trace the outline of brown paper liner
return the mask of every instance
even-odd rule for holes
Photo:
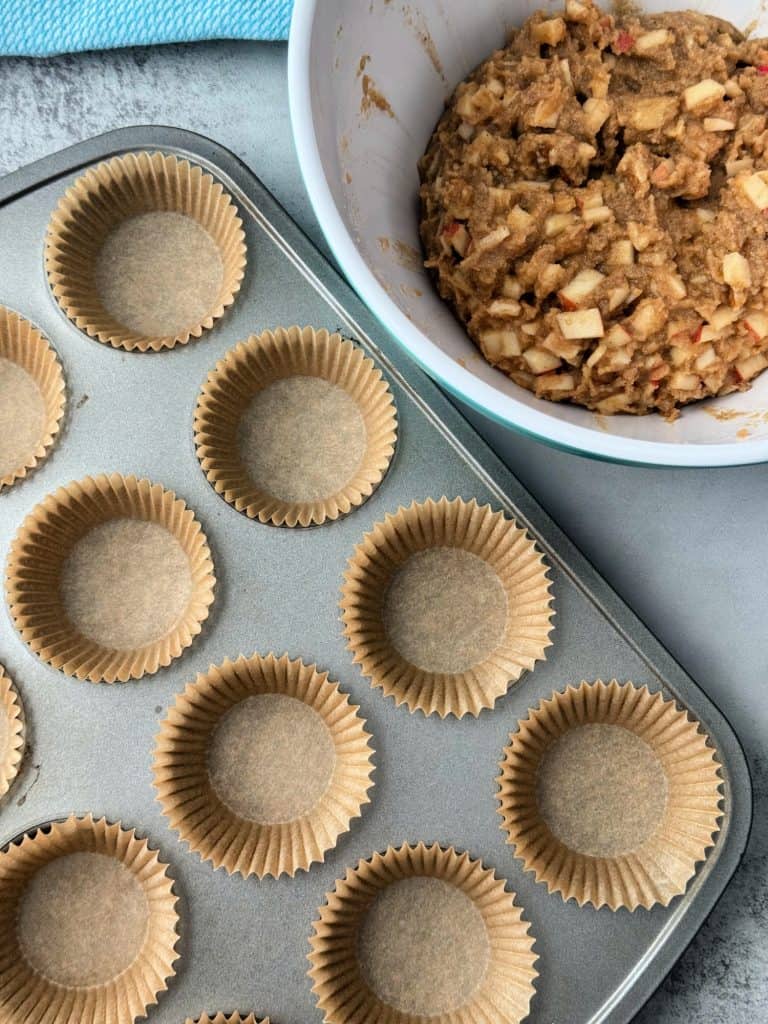
[[[52,492],[26,517],[12,544],[7,565],[6,596],[12,619],[23,640],[42,660],[78,679],[109,683],[139,678],[166,666],[192,643],[193,637],[199,633],[212,601],[215,580],[209,546],[194,513],[172,492],[150,481],[116,473],[85,478]],[[133,519],[163,525],[176,539],[189,559],[191,591],[186,608],[176,623],[161,639],[131,650],[107,648],[83,635],[68,619],[60,588],[64,565],[75,544],[95,526],[117,519]]]
[[[127,350],[154,351],[187,343],[191,337],[198,337],[215,322],[234,301],[245,273],[246,253],[242,224],[231,198],[211,176],[187,161],[160,153],[138,152],[116,157],[90,169],[68,189],[51,217],[46,238],[45,261],[51,290],[64,312],[82,331],[104,343]],[[138,214],[173,211],[193,219],[207,232],[219,251],[224,273],[217,297],[203,318],[172,335],[143,335],[124,326],[104,308],[96,287],[96,267],[103,243],[116,227]]]
[[[313,665],[270,654],[226,661],[202,674],[179,695],[157,737],[153,766],[156,795],[171,828],[205,860],[231,874],[266,876],[295,875],[297,870],[308,870],[313,862],[321,862],[369,801],[372,773],[370,736],[356,706]],[[214,730],[228,710],[247,698],[264,694],[279,694],[294,698],[316,711],[327,728],[335,753],[335,764],[326,790],[310,809],[292,819],[268,825],[240,815],[224,803],[212,785],[208,764],[208,751]]]
[[[522,674],[544,658],[552,626],[550,583],[544,558],[523,528],[487,506],[446,497],[402,508],[376,525],[356,548],[343,579],[341,609],[348,646],[370,683],[414,712],[477,716],[483,708],[490,708]],[[387,592],[398,570],[416,553],[445,548],[465,551],[478,557],[494,572],[507,598],[506,621],[503,636],[493,651],[466,670],[458,672],[427,671],[407,661],[391,643],[385,627],[384,614]]]
[[[719,830],[721,780],[715,754],[700,726],[661,693],[614,680],[610,682],[581,683],[542,701],[517,727],[501,765],[498,800],[508,843],[515,846],[515,855],[551,893],[559,893],[564,900],[575,899],[579,905],[608,906],[611,910],[668,905],[674,897],[683,893]],[[620,726],[647,743],[660,764],[668,786],[663,815],[650,836],[632,851],[609,857],[587,855],[572,849],[554,835],[542,817],[537,806],[537,778],[542,759],[553,743],[572,729],[591,723]]]
[[[0,855],[0,1019],[10,1022],[44,1021],[49,1024],[130,1024],[155,1003],[175,973],[178,916],[172,881],[157,854],[132,831],[91,816],[73,817],[30,832]],[[77,852],[99,853],[119,860],[139,883],[147,900],[148,914],[146,936],[133,963],[102,984],[67,985],[49,980],[34,969],[24,956],[17,932],[17,914],[25,889],[38,870],[56,859]]]
[[[201,1017],[194,1019],[188,1017],[184,1024],[270,1024],[270,1018],[258,1018],[252,1013],[246,1016],[242,1016],[238,1013],[227,1014],[220,1012],[212,1016],[204,1013]]]
[[[255,334],[229,351],[210,374],[199,396],[195,419],[195,439],[198,457],[210,484],[236,509],[261,522],[290,527],[317,524],[336,519],[363,504],[381,482],[393,456],[397,430],[397,419],[392,393],[380,372],[355,344],[327,331],[293,327]],[[366,429],[365,447],[358,466],[344,485],[331,494],[312,500],[285,501],[251,479],[238,451],[238,429],[243,416],[255,396],[276,382],[295,377],[319,378],[343,389],[356,403]],[[322,460],[323,452],[318,450],[317,459]]]
[[[22,463],[4,475],[0,475],[0,492],[25,476],[46,457],[58,433],[65,408],[65,382],[61,366],[55,352],[41,332],[28,321],[12,310],[0,305],[0,357],[8,360],[23,369],[35,382],[41,394],[45,409],[45,417],[39,438]]]
[[[22,759],[24,743],[24,721],[22,705],[11,680],[0,664],[0,713],[6,717],[8,726],[8,737],[5,751],[0,749],[0,798],[6,794],[18,773]]]
[[[428,1019],[436,1024],[516,1024],[527,1017],[538,973],[534,965],[537,959],[533,949],[534,940],[512,893],[505,890],[505,882],[466,853],[422,843],[387,849],[347,870],[346,875],[327,896],[310,939],[310,975],[317,1004],[328,1024],[356,1024],[363,1021],[380,1021],[389,1024],[411,1024]],[[379,894],[391,883],[418,877],[439,879],[463,891],[483,917],[488,943],[488,960],[485,972],[468,1001],[456,1009],[430,1016],[414,1015],[396,1009],[376,996],[363,976],[358,957],[358,937],[365,916]]]

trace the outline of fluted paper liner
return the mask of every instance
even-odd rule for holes
[[[175,972],[178,917],[172,879],[166,874],[166,866],[144,840],[117,824],[73,815],[65,820],[30,832],[0,855],[0,1018],[8,1024],[26,1024],[32,1020],[53,1024],[131,1024],[154,1004]],[[25,893],[36,873],[61,857],[79,853],[97,853],[117,860],[130,872],[146,899],[147,913],[145,936],[132,962],[128,966],[116,964],[114,977],[99,983],[78,984],[52,980],[37,971],[26,955],[20,936],[20,911]],[[66,964],[69,948],[57,949],[55,933],[47,952],[55,960],[61,952],[61,966],[68,977],[72,964]],[[89,927],[87,907],[73,905],[71,914],[81,916],[83,930]],[[40,941],[49,937],[40,933]]]
[[[380,372],[355,344],[327,331],[293,327],[255,334],[229,351],[210,374],[199,396],[195,419],[196,452],[210,484],[236,509],[261,522],[292,527],[318,524],[337,519],[364,503],[383,479],[393,455],[398,423],[392,393]],[[276,428],[276,417],[265,410],[260,430],[256,430],[260,448],[269,443],[272,462],[271,479],[255,480],[241,453],[239,435],[243,419],[254,400],[280,381],[306,382],[309,377],[333,385],[337,398],[350,397],[343,408],[331,414],[310,392],[306,397],[297,391],[293,399],[301,413],[301,436],[291,431],[299,416]],[[340,421],[355,417],[349,425],[358,449],[350,461],[350,445],[345,438]],[[270,477],[269,464],[261,472]]]
[[[665,905],[684,892],[719,830],[721,781],[715,753],[701,727],[661,693],[616,681],[579,684],[542,701],[517,727],[501,765],[499,801],[504,830],[517,858],[553,893],[610,910]],[[607,828],[622,839],[614,856],[594,856],[570,847],[563,836],[556,836],[543,818],[538,802],[537,788],[543,759],[554,743],[573,730],[589,725],[614,726],[628,731],[651,748],[649,753],[666,781],[666,797],[657,795],[655,777],[635,759],[633,785],[639,795],[632,800],[654,801],[653,826],[640,841],[631,831],[633,816],[645,811],[643,805],[623,805],[619,821],[601,822],[606,813],[599,781],[574,812],[591,816],[593,835]],[[610,780],[612,767],[595,749],[570,766],[572,772],[589,772],[591,778]]]
[[[157,736],[153,767],[157,798],[172,829],[204,859],[232,874],[267,876],[292,875],[322,860],[369,801],[372,773],[370,736],[356,706],[316,666],[270,654],[227,660],[203,673],[178,696]],[[280,815],[270,823],[237,811],[224,802],[212,783],[209,756],[214,731],[228,712],[243,700],[269,694],[291,697],[317,712],[332,747],[328,778],[318,796],[315,792],[301,813]],[[242,777],[248,772],[242,749],[232,749],[232,769]],[[309,783],[320,759],[308,755],[302,771]],[[292,794],[285,793],[286,805],[292,801]]]
[[[5,359],[19,367],[33,380],[38,389],[43,403],[44,413],[39,435],[19,463],[8,470],[0,469],[0,492],[25,476],[46,457],[58,433],[65,408],[65,383],[61,365],[53,349],[38,328],[17,313],[0,304],[0,359]],[[10,430],[14,425],[14,417],[11,416]]]
[[[351,867],[327,896],[311,935],[310,973],[317,1002],[327,1024],[359,1024],[364,1021],[385,1024],[408,1024],[428,1020],[437,1024],[514,1024],[527,1018],[537,975],[532,937],[513,893],[506,891],[504,880],[465,853],[421,843],[391,848]],[[378,897],[393,883],[418,878],[441,880],[465,894],[481,916],[487,941],[484,969],[460,1004],[444,1011],[424,1015],[407,1012],[383,1001],[368,984],[360,960],[360,934],[367,914]],[[422,934],[430,935],[426,925]]]
[[[22,705],[10,678],[5,672],[4,668],[0,664],[0,713],[5,719],[5,728],[0,731],[0,735],[4,734],[4,741],[0,746],[0,798],[6,794],[18,773],[22,758],[24,743],[24,721]]]
[[[238,1013],[227,1014],[220,1012],[212,1016],[205,1014],[198,1018],[187,1018],[184,1024],[270,1024],[270,1018],[258,1018],[252,1013],[244,1017]]]
[[[175,156],[158,153],[139,152],[113,158],[85,172],[65,193],[51,217],[46,238],[45,262],[52,293],[67,316],[91,337],[120,349],[143,351],[170,348],[200,336],[234,301],[245,273],[246,253],[242,224],[231,198],[213,178],[199,167]],[[205,313],[186,304],[173,312],[184,325],[167,333],[143,332],[125,325],[106,308],[98,288],[99,267],[108,272],[101,260],[104,244],[115,229],[138,216],[155,213],[174,213],[187,217],[205,231],[219,255],[222,279],[208,282]],[[163,299],[185,302],[184,287],[196,290],[200,284],[184,278],[194,241],[173,261],[176,278],[172,294]],[[142,306],[141,273],[153,272],[146,263],[131,274],[131,302],[140,310]],[[201,299],[198,293],[194,297],[196,306]]]
[[[67,485],[48,495],[25,519],[12,544],[7,564],[6,595],[12,619],[23,640],[41,659],[70,676],[94,682],[125,681],[154,673],[180,655],[200,631],[213,599],[214,581],[213,566],[208,544],[194,513],[173,492],[147,480],[115,473],[85,478]],[[188,560],[190,585],[185,607],[162,637],[137,647],[119,648],[106,646],[86,636],[70,621],[61,588],[65,564],[75,545],[94,528],[116,520],[136,520],[161,526],[177,541]],[[146,574],[150,579],[157,566],[148,565]]]
[[[537,660],[544,659],[552,626],[550,583],[544,558],[524,529],[487,506],[445,497],[401,508],[374,526],[354,551],[344,577],[341,606],[347,644],[370,683],[414,712],[477,716],[483,708],[490,708],[526,670],[532,670]],[[461,646],[468,631],[495,617],[499,623],[498,633],[475,654],[470,650],[467,665],[458,671],[432,670],[407,659],[393,643],[386,621],[388,593],[404,564],[425,552],[441,552],[434,592],[422,594],[422,609],[431,616],[433,599],[440,598],[449,605],[453,621],[443,623],[428,637],[431,650],[463,652]],[[492,589],[490,604],[477,603],[465,572],[474,566],[481,569]],[[442,564],[443,552],[463,552],[475,557],[470,563]],[[406,619],[414,609],[405,608]]]

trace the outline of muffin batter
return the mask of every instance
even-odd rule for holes
[[[768,56],[768,40],[747,41],[728,22],[691,12],[611,16],[587,0],[568,0],[561,16],[538,12],[456,90],[421,160],[422,241],[440,293],[453,307],[487,360],[542,398],[571,401],[602,413],[661,413],[673,419],[685,402],[744,389],[768,364]]]

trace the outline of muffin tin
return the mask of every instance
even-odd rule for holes
[[[507,881],[536,940],[538,978],[529,1021],[539,1024],[617,1024],[631,1019],[690,941],[730,879],[744,850],[751,819],[751,782],[738,740],[721,714],[584,559],[438,390],[403,354],[257,179],[231,154],[207,139],[175,129],[144,127],[111,132],[36,163],[0,181],[0,235],[11,241],[0,253],[0,301],[30,319],[49,338],[61,361],[67,384],[67,412],[55,450],[31,476],[0,496],[0,549],[4,562],[18,527],[36,504],[58,487],[91,474],[116,472],[157,481],[188,503],[204,529],[217,571],[216,598],[199,636],[170,666],[138,681],[108,687],[67,678],[29,652],[17,635],[5,606],[0,614],[0,659],[23,696],[27,747],[23,768],[0,811],[0,842],[6,843],[33,826],[75,813],[106,817],[149,837],[176,881],[181,916],[178,973],[148,1018],[157,1024],[173,1024],[219,1007],[286,1024],[321,1022],[307,973],[310,934],[320,906],[346,869],[390,847],[422,841],[466,851]],[[521,869],[499,825],[496,778],[509,735],[537,702],[578,681],[615,678],[649,686],[687,707],[713,739],[723,769],[722,831],[685,893],[668,907],[613,912],[562,901]],[[187,683],[223,659],[272,651],[318,665],[359,705],[376,749],[371,801],[323,861],[291,878],[244,878],[217,871],[177,841],[154,796],[151,765],[158,725]],[[445,495],[492,505],[525,526],[548,558],[556,614],[552,648],[489,710],[459,719],[410,713],[369,685],[346,646],[339,605],[346,564],[367,531],[401,506]],[[296,323],[335,330],[359,343],[388,379],[397,405],[400,437],[390,471],[367,502],[339,520],[309,529],[281,529],[251,520],[216,495],[196,459],[192,421],[200,389],[215,364],[238,342],[266,329]],[[176,351],[136,354],[99,344],[66,319],[48,289],[42,257],[47,223],[62,194],[85,169],[112,156],[140,149],[175,154],[203,167],[230,192],[244,221],[249,264],[236,302],[214,328]]]

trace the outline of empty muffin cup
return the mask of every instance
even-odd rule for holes
[[[188,1017],[184,1024],[270,1024],[270,1018],[258,1018],[252,1013],[244,1016],[236,1012],[229,1014],[219,1012],[212,1016],[204,1013],[201,1017],[194,1019]]]
[[[617,909],[668,905],[674,897],[683,893],[719,830],[721,785],[716,754],[699,725],[661,693],[615,681],[579,684],[540,702],[519,725],[504,753],[498,795],[504,830],[524,868],[564,899]]]
[[[21,764],[24,744],[24,724],[23,709],[18,694],[4,668],[0,664],[0,798],[6,794],[17,775]]]
[[[61,365],[53,349],[39,330],[16,312],[0,305],[0,492],[22,478],[46,457],[58,434],[65,407],[65,384]]]
[[[504,881],[466,853],[421,843],[415,846],[404,845],[358,862],[327,896],[311,935],[310,975],[317,1004],[328,1024],[355,1024],[362,1021],[403,1024],[429,1020],[439,1024],[470,1024],[492,1020],[496,1024],[517,1024],[528,1016],[537,973],[533,938],[512,893],[506,890]]]
[[[70,676],[95,682],[125,681],[150,674],[167,665],[189,646],[206,618],[213,599],[214,578],[209,546],[193,512],[174,493],[143,479],[115,474],[83,478],[51,493],[27,516],[13,541],[7,565],[6,594],[11,616],[22,638],[40,658]]]
[[[88,335],[114,347],[145,352],[175,347],[203,334],[235,300],[245,271],[246,251],[242,223],[231,198],[210,175],[188,161],[157,152],[138,152],[119,156],[90,169],[68,189],[51,217],[46,238],[45,264],[52,293],[69,319]]]
[[[553,613],[549,578],[543,556],[525,530],[499,512],[473,501],[442,498],[401,508],[374,527],[354,551],[345,573],[341,605],[348,647],[373,685],[413,711],[460,717],[491,707],[523,673],[546,655]]]
[[[178,915],[172,881],[156,852],[133,832],[101,819],[74,817],[31,831],[0,854],[0,1018],[7,1024],[26,1024],[33,1020],[56,1024],[131,1024],[154,1004],[175,972]]]
[[[280,526],[307,526],[337,519],[362,504],[382,481],[392,458],[396,441],[397,421],[393,397],[383,375],[356,345],[324,330],[293,327],[255,334],[229,351],[210,374],[199,397],[195,418],[195,439],[198,457],[209,482],[225,500],[250,518]]]
[[[322,860],[369,801],[372,774],[370,737],[355,705],[313,665],[271,655],[228,660],[196,678],[175,700],[157,738],[153,766],[157,798],[170,825],[189,846],[214,867],[245,876],[292,875]]]

